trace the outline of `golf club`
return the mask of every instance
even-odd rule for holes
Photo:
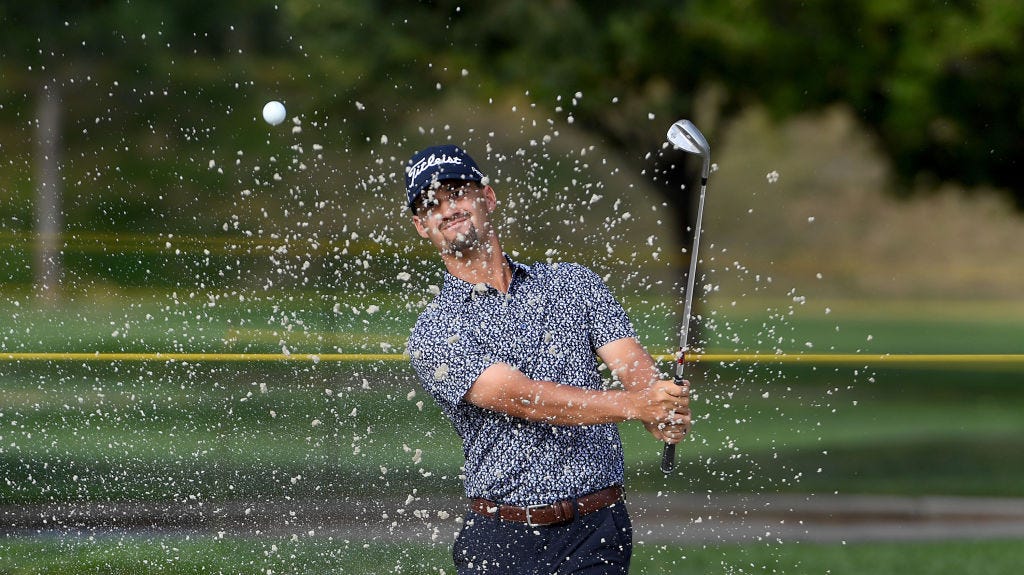
[[[683,119],[673,124],[668,131],[668,141],[674,146],[686,152],[699,155],[703,160],[698,208],[695,222],[687,283],[679,349],[674,380],[677,385],[682,385],[686,354],[688,350],[688,339],[697,264],[699,243],[708,177],[710,168],[710,148],[705,138],[695,125],[688,120]],[[660,469],[666,474],[672,472],[675,466],[675,444],[665,444]]]

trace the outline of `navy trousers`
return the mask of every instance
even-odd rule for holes
[[[453,554],[458,575],[504,574],[515,575],[600,575],[627,574],[632,548],[632,528],[624,501],[615,504],[587,515],[559,525],[534,527],[467,512],[464,525],[453,546]]]

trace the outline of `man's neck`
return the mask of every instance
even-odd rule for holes
[[[493,238],[490,242],[478,248],[457,253],[448,253],[442,254],[442,259],[449,273],[457,278],[472,284],[485,283],[506,294],[511,284],[512,272],[510,267],[497,238]]]

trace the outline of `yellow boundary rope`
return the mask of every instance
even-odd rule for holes
[[[880,364],[895,365],[928,364],[1024,364],[1024,354],[689,354],[686,363],[769,363],[792,364],[853,364],[874,365]],[[662,355],[655,358],[659,360],[673,360],[674,356]]]
[[[85,361],[160,362],[325,362],[394,361],[408,361],[408,356],[404,354],[338,353],[311,354],[305,353],[166,353],[159,352],[141,353],[97,352],[91,353],[39,352],[0,352],[0,361]],[[741,363],[865,365],[967,365],[971,364],[1024,365],[1024,354],[743,354],[710,353],[706,354],[687,354],[686,363]],[[653,356],[657,361],[675,361],[675,355],[662,354]]]

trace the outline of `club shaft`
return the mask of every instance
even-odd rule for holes
[[[693,241],[690,254],[690,261],[684,300],[684,308],[680,339],[679,350],[674,380],[677,385],[682,385],[684,380],[685,355],[688,351],[688,339],[691,320],[693,297],[697,272],[698,254],[707,183],[707,177],[702,176],[697,212],[693,234]],[[663,473],[671,473],[675,466],[675,444],[665,444],[663,451],[661,469]]]
[[[681,353],[688,351],[688,338],[692,313],[692,305],[697,273],[699,242],[701,233],[707,181],[706,177],[702,179],[697,211],[693,234],[693,240],[691,249],[684,304],[683,318],[679,346]],[[683,363],[678,363],[677,374],[681,376]]]

